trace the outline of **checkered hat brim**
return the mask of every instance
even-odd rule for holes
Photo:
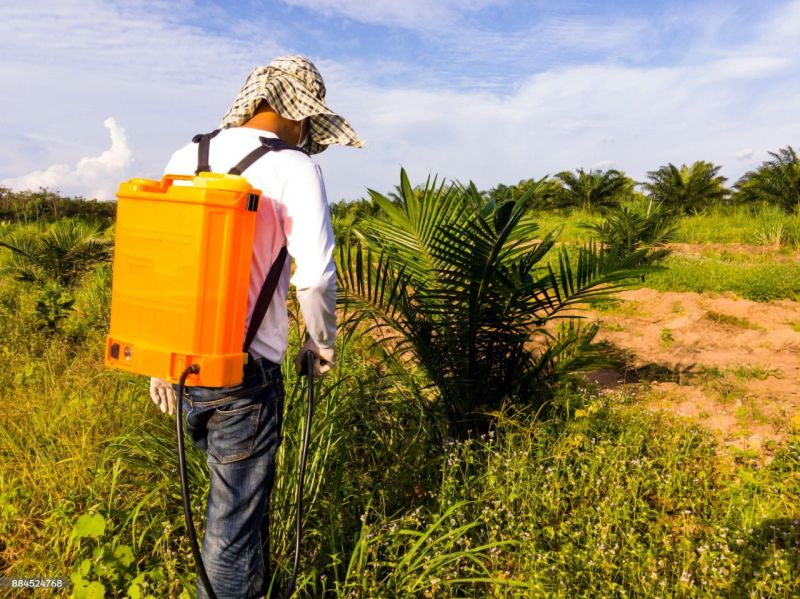
[[[311,154],[322,152],[331,144],[360,147],[364,144],[347,120],[333,112],[324,102],[326,90],[321,76],[313,63],[301,56],[278,57],[268,65],[256,68],[251,72],[222,121],[221,128],[241,126],[251,118],[262,100],[267,102],[272,109],[284,118],[298,121],[308,117],[310,126],[305,149]]]

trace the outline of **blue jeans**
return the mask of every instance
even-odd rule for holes
[[[219,599],[251,599],[264,596],[269,585],[269,499],[275,476],[275,455],[281,439],[284,390],[280,366],[261,358],[251,359],[245,369],[245,376],[242,385],[221,388],[187,387],[183,402],[188,432],[196,446],[205,451],[210,472],[210,487],[206,512],[206,525],[202,548],[202,558],[213,589]],[[206,599],[207,595],[198,576],[198,599]]]

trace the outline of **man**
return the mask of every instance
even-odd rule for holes
[[[288,148],[271,151],[249,166],[243,174],[263,195],[259,203],[248,302],[248,323],[265,278],[284,245],[295,262],[295,272],[291,274],[289,259],[284,264],[273,299],[253,340],[242,386],[222,388],[188,387],[184,405],[188,430],[195,444],[207,452],[210,479],[202,557],[216,597],[248,599],[265,596],[269,583],[268,503],[275,475],[275,454],[280,440],[284,393],[280,366],[287,348],[288,321],[286,298],[290,281],[295,286],[308,338],[294,362],[297,368],[308,349],[314,354],[314,377],[319,377],[333,365],[336,328],[335,300],[336,286],[333,253],[334,240],[321,171],[305,153]],[[361,147],[363,143],[346,120],[329,109],[324,101],[326,90],[320,73],[310,61],[300,56],[284,56],[252,71],[221,123],[221,131],[209,141],[208,163],[214,172],[226,172],[262,143],[261,138],[276,139],[314,154],[333,144]],[[193,174],[198,167],[198,143],[191,143],[175,152],[164,171],[171,174]],[[164,412],[174,413],[173,386],[158,379],[151,380],[151,398]],[[208,597],[199,583],[197,597]]]

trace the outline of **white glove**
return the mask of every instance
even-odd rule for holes
[[[335,362],[335,353],[333,348],[319,348],[314,341],[309,338],[304,344],[297,355],[294,361],[295,367],[297,374],[301,373],[305,357],[306,351],[311,351],[314,356],[313,365],[313,377],[318,380],[324,374],[329,371]]]
[[[168,412],[170,416],[174,414],[175,404],[175,396],[171,383],[158,378],[152,377],[150,383],[150,396],[152,401],[160,408],[162,412]]]

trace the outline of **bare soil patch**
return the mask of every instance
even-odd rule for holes
[[[664,292],[643,288],[619,293],[619,302],[590,313],[590,319],[603,321],[598,339],[607,341],[621,359],[623,367],[593,372],[589,378],[606,388],[635,387],[637,396],[649,407],[667,410],[694,420],[716,433],[725,445],[766,455],[792,431],[800,426],[800,303],[789,301],[759,303],[726,295],[686,292]]]

